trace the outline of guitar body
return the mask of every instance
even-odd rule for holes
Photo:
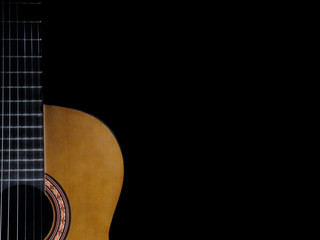
[[[82,112],[60,107],[44,105],[44,129],[45,171],[57,184],[63,190],[62,195],[65,195],[68,212],[62,213],[57,222],[59,214],[55,209],[54,205],[60,206],[52,200],[52,204],[55,218],[50,233],[45,239],[63,239],[74,240],[104,240],[108,239],[109,230],[112,219],[121,190],[123,179],[123,166],[122,155],[118,144],[115,138],[111,132],[105,125],[95,118]],[[59,233],[59,221],[67,227],[65,234],[57,237]],[[45,186],[54,191],[53,186],[47,186],[47,180]],[[57,199],[60,199],[59,194]]]

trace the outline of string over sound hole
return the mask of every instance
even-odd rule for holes
[[[44,193],[37,188],[30,186],[25,186],[21,185],[19,186],[15,186],[5,190],[1,194],[2,203],[1,214],[1,239],[8,240],[6,239],[15,240],[43,240],[49,232],[53,221],[53,211],[51,203]]]

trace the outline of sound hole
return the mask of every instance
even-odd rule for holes
[[[43,240],[49,232],[51,228],[53,220],[53,211],[51,203],[44,193],[37,188],[30,186],[15,186],[5,190],[1,193],[2,197],[1,225],[1,239],[20,240]]]

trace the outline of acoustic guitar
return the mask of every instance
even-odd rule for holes
[[[0,141],[1,149],[0,178],[1,182],[0,211],[0,240],[104,240],[108,239],[109,229],[122,187],[123,175],[123,164],[122,155],[118,144],[114,136],[107,126],[92,116],[83,112],[61,107],[44,105],[42,96],[43,92],[41,60],[41,3],[36,0],[32,2],[25,0],[16,1],[12,0],[1,2],[1,78]]]

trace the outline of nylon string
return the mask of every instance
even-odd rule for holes
[[[2,87],[1,85],[2,91],[2,135],[2,139],[1,137],[2,143],[1,162],[1,191],[0,196],[1,194],[0,205],[0,240],[2,240],[2,228],[3,202],[3,194],[2,196],[3,188],[3,174],[4,150],[4,95],[5,93],[4,88],[5,82],[4,71],[5,69],[4,58],[2,58]],[[4,44],[5,46],[4,37],[5,39],[4,32],[5,34],[4,27],[4,3],[2,0],[2,56],[4,56],[4,48],[5,50]]]
[[[10,203],[11,191],[10,187],[11,183],[11,148],[10,144],[11,138],[11,104],[9,101],[8,106],[8,115],[9,113],[8,120],[8,138],[9,142],[8,147],[8,207],[7,228],[7,240],[10,240]],[[9,10],[8,17],[9,20],[8,25],[8,60],[9,58],[8,64],[9,72],[8,76],[9,80],[9,86],[11,86],[11,74],[10,72],[12,71],[11,66],[11,20],[10,22],[11,16],[11,4],[8,4],[8,12]],[[11,88],[9,88],[9,95],[8,99],[10,102],[11,98]]]
[[[32,227],[33,225],[33,240],[35,240],[35,189],[33,186],[32,191],[32,200],[33,222]],[[30,40],[31,52],[31,56],[34,56],[33,41],[33,27],[31,23],[30,25],[30,30],[31,36]],[[34,64],[32,59],[31,61],[31,72],[35,71],[34,70]],[[35,126],[35,118],[33,115],[32,120],[32,126]],[[35,135],[35,128],[32,128],[32,137],[36,136]],[[31,79],[32,85],[32,86],[36,86],[34,84],[34,77],[33,75]],[[31,112],[34,113],[34,104],[31,104]],[[32,147],[34,150],[35,146],[35,140],[32,140]],[[32,179],[35,179],[35,174],[34,169],[32,172]],[[35,153],[33,150],[32,155],[32,159],[35,159]],[[35,166],[34,163],[36,162],[32,161],[32,168],[33,170]],[[34,91],[32,91],[32,100],[34,97]]]
[[[20,80],[20,76],[21,75],[17,74],[17,87],[18,85],[17,92],[17,138],[17,166],[18,170],[17,175],[17,216],[16,214],[17,219],[16,234],[16,239],[18,240],[19,238],[19,183],[20,163],[20,155],[19,151],[20,143],[20,138],[19,140],[20,135],[19,134],[20,130],[19,125],[20,127],[20,119],[19,112],[20,114],[19,107],[20,103],[19,102],[20,98],[19,93]],[[16,36],[18,40],[20,36],[19,37],[18,25],[20,24],[16,24]],[[16,55],[19,56],[19,42],[17,41],[16,40],[17,44],[16,46],[17,50]],[[17,73],[19,70],[19,60],[17,56],[16,62],[17,66],[16,65]],[[17,23],[19,19],[18,16],[18,7],[16,7],[16,17]]]
[[[24,176],[25,182],[24,181],[25,187],[25,204],[24,209],[25,207],[25,212],[24,217],[25,215],[24,224],[24,239],[27,240],[26,238],[27,236],[27,183],[26,185],[27,174],[28,173],[24,172]],[[27,83],[27,75],[26,73],[27,69],[27,65],[26,58],[24,58],[24,95],[27,96],[27,87],[26,89]],[[24,33],[23,34],[24,56],[26,56],[26,24],[24,21],[23,26],[24,26],[23,29]],[[24,106],[25,112],[27,109],[27,104],[25,101]],[[24,129],[24,135],[27,136],[27,129]],[[24,148],[26,149],[26,141],[24,144]],[[26,153],[23,154],[26,156]]]
[[[40,195],[40,223],[41,239],[43,239],[43,226],[42,224],[43,220],[42,216],[43,216],[42,206],[43,208],[42,201],[42,191],[44,191],[44,187],[41,182],[40,187],[41,188]],[[37,53],[39,56],[41,55],[40,50],[40,40],[39,42],[40,36],[40,24],[37,24],[37,36],[36,36],[38,40],[37,43]],[[38,86],[41,86],[41,76],[40,72],[41,68],[40,62],[40,58],[37,58],[37,63],[39,75],[38,73]],[[38,100],[42,99],[41,92],[42,91],[39,91],[37,100]],[[38,117],[38,124],[40,124],[39,121],[40,121]],[[41,143],[41,147],[43,150],[43,146]],[[41,121],[41,124],[43,124],[43,121]],[[44,158],[44,155],[41,156]],[[41,106],[42,107],[43,107],[42,103]],[[43,178],[43,182],[44,184],[44,180]],[[44,170],[44,165],[43,168]],[[42,112],[42,109],[41,110]],[[42,130],[43,132],[43,129]]]

